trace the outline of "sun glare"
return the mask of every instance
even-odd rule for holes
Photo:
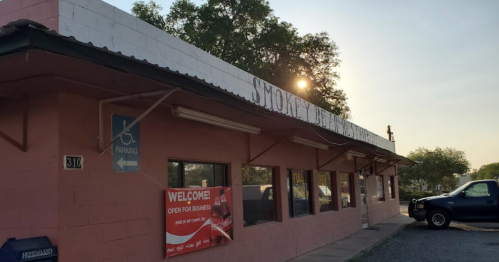
[[[301,80],[297,82],[298,86],[300,89],[304,89],[307,85],[307,82],[303,80]]]

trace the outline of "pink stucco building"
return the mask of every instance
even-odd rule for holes
[[[59,248],[59,262],[130,261],[284,261],[383,221],[399,213],[397,178],[397,165],[412,165],[411,161],[395,153],[394,143],[325,111],[281,89],[263,81],[118,9],[99,0],[2,0],[0,6],[0,64],[0,246],[8,239],[47,236]],[[196,186],[224,186],[232,188],[233,241],[223,245],[168,258],[165,254],[165,189]],[[113,137],[113,117],[117,115],[137,119],[140,133],[126,132],[131,138],[125,144],[141,141],[133,158],[120,160],[111,141]],[[273,188],[267,210],[253,209],[250,213],[250,200],[260,200],[266,188]],[[78,156],[84,161],[80,168],[70,169],[64,161],[66,156]],[[249,219],[253,214],[270,215]]]

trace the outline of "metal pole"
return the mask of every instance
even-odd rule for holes
[[[17,148],[23,152],[26,152],[23,145],[20,144],[16,141],[10,137],[6,134],[1,131],[0,132],[0,138],[4,139],[4,140]]]
[[[336,159],[353,148],[354,148],[354,146],[350,146],[352,147],[349,147],[345,150],[340,153],[322,165],[318,167],[318,170],[321,170],[322,168]]]
[[[405,169],[403,169],[400,173],[399,171],[397,175],[399,175],[407,171],[408,170],[409,170],[416,166],[416,164],[415,164],[411,166]]]
[[[399,160],[397,161],[393,162],[395,163],[390,164],[385,168],[378,172],[376,172],[376,175],[378,175],[385,170],[391,167],[397,165],[395,164],[401,161]]]
[[[173,90],[172,90],[164,95],[157,101],[152,105],[138,117],[131,123],[126,127],[109,142],[101,149],[101,154],[99,155],[102,155],[109,146],[117,139],[126,132],[128,131],[136,124],[140,121],[154,109],[161,103],[170,95],[179,89],[177,88]]]
[[[105,103],[109,103],[114,102],[128,100],[137,98],[141,98],[150,96],[154,96],[161,95],[167,93],[169,93],[170,90],[158,90],[160,91],[156,91],[150,92],[137,94],[131,95],[126,95],[118,97],[110,98],[101,100],[101,102]]]
[[[434,176],[436,179],[437,175],[436,162],[435,155],[433,154],[434,168]]]
[[[273,144],[269,147],[260,153],[259,154],[248,161],[248,165],[250,164],[258,158],[274,147],[278,144],[287,139],[296,132],[299,130],[297,129],[296,129],[278,141]]]
[[[22,144],[16,141],[5,133],[1,131],[0,132],[0,138],[4,140],[17,148],[21,151],[23,152],[27,152],[28,134],[28,102],[27,98],[19,98],[24,100],[23,103],[23,129],[22,140]],[[17,97],[12,96],[8,98],[13,98],[17,99]]]
[[[99,143],[98,148],[101,153],[104,149],[104,130],[103,109],[103,105],[106,103],[116,102],[121,101],[139,98],[142,98],[150,96],[154,96],[164,94],[169,92],[172,90],[158,90],[160,91],[156,91],[144,93],[129,95],[125,95],[118,97],[111,98],[105,99],[99,101],[99,131],[98,129],[99,135],[98,134]]]
[[[426,172],[425,174],[425,178],[426,186],[427,186],[426,190],[428,190],[428,183],[429,185],[428,178],[428,173],[430,172]],[[426,150],[427,154],[430,156],[432,152],[428,150]]]
[[[374,163],[379,159],[381,158],[375,157],[374,156],[374,160],[370,162],[366,165],[361,168],[360,168],[357,170],[355,171],[359,171],[365,168],[373,163]]]

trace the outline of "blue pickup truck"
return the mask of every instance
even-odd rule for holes
[[[499,185],[497,180],[479,180],[469,182],[452,192],[447,194],[419,199],[411,201],[408,208],[409,216],[418,221],[422,221],[427,220],[429,226],[433,229],[444,229],[448,227],[451,221],[468,222],[499,222]]]

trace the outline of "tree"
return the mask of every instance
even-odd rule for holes
[[[340,65],[338,48],[325,32],[300,36],[292,24],[279,20],[274,14],[267,1],[261,0],[208,0],[203,4],[198,6],[188,0],[176,0],[172,5],[168,14],[164,17],[158,14],[162,7],[151,1],[147,4],[143,1],[135,2],[132,13],[139,18],[166,31],[171,34],[206,51],[219,58],[268,82],[315,104],[346,119],[350,118],[350,109],[347,104],[347,98],[343,90],[336,88],[339,75],[334,69]],[[301,92],[296,89],[296,82],[303,78],[308,84],[307,90]]]
[[[164,30],[166,29],[166,23],[163,17],[160,13],[162,9],[162,7],[154,2],[155,1],[151,1],[147,4],[142,1],[138,1],[140,2],[135,2],[132,9],[132,13],[143,20],[144,21],[161,29]]]
[[[449,188],[454,189],[456,189],[459,183],[459,177],[455,176],[450,176],[452,177],[443,177],[440,183],[444,190],[448,190]]]
[[[419,163],[415,166],[399,175],[399,182],[401,186],[409,187],[415,185],[421,190],[426,186],[429,188],[433,188],[437,185],[449,185],[449,186],[455,182],[455,174],[460,175],[468,172],[470,168],[470,164],[464,152],[449,148],[442,149],[438,147],[433,151],[429,151],[424,148],[419,148],[409,153],[408,158]]]
[[[493,163],[481,166],[478,170],[474,170],[470,175],[471,180],[493,179],[499,178],[499,162],[497,163]]]

